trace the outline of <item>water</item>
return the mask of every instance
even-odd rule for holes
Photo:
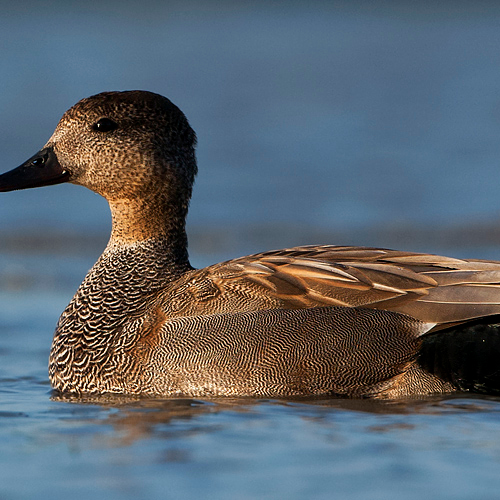
[[[16,435],[2,444],[2,467],[2,498],[30,497],[34,489],[39,497],[66,498],[70,495],[85,498],[97,495],[108,498],[375,498],[497,498],[496,492],[500,447],[490,437],[498,432],[498,404],[488,401],[456,400],[409,406],[362,404],[357,408],[329,402],[308,403],[264,401],[203,402],[181,400],[147,403],[84,405],[56,402],[39,403],[29,414],[2,414],[3,425],[15,428]],[[24,464],[12,471],[12,461]]]
[[[80,98],[105,90],[143,88],[167,95],[185,111],[199,137],[198,156],[200,169],[189,219],[190,251],[196,267],[265,249],[310,243],[365,244],[500,260],[497,198],[500,124],[500,8],[496,2],[301,2],[85,2],[80,5],[56,1],[3,4],[0,20],[0,144],[3,171],[22,163],[45,143],[62,113]],[[106,243],[110,220],[105,202],[92,193],[70,185],[1,194],[0,206],[0,500],[35,498],[202,498],[483,499],[498,498],[500,449],[500,399],[476,397],[432,398],[395,402],[327,400],[140,400],[128,399],[60,400],[51,393],[47,375],[47,360],[56,320]]]

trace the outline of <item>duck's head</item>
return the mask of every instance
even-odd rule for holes
[[[165,97],[147,91],[126,91],[122,92],[106,92],[81,100],[64,114],[48,142],[39,152],[17,168],[0,176],[0,191],[8,191],[69,182],[84,186],[104,196],[110,203],[164,196],[175,198],[176,202],[187,206],[196,172],[194,149],[196,141],[195,134],[183,113]]]

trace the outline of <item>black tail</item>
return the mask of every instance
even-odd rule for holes
[[[422,368],[444,380],[452,383],[461,390],[486,394],[500,394],[500,316],[493,316],[481,320],[452,327],[424,337],[418,360]]]

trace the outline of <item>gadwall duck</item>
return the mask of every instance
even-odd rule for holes
[[[260,253],[195,270],[188,261],[185,221],[196,171],[195,134],[183,113],[165,97],[145,91],[105,92],[82,100],[64,114],[45,147],[21,166],[0,176],[0,192],[69,182],[87,187],[108,200],[112,215],[112,231],[109,243],[61,316],[54,335],[49,362],[50,381],[57,391],[75,393],[116,393],[158,396],[242,396],[277,397],[327,395],[388,398],[457,391],[500,392],[500,337],[498,333],[500,308],[500,262],[465,260],[384,249],[328,246],[307,246]]]

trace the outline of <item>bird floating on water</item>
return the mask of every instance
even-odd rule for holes
[[[45,146],[21,166],[0,176],[0,192],[68,182],[86,187],[108,199],[112,216],[112,233],[106,248],[61,316],[54,335],[49,362],[49,375],[53,388],[63,393],[86,394],[117,393],[156,396],[237,396],[278,397],[326,395],[390,398],[459,391],[500,393],[500,262],[459,259],[375,248],[334,246],[304,246],[251,255],[196,270],[189,264],[185,222],[197,167],[195,156],[196,136],[183,113],[167,98],[145,91],[106,92],[82,100],[65,113]]]

